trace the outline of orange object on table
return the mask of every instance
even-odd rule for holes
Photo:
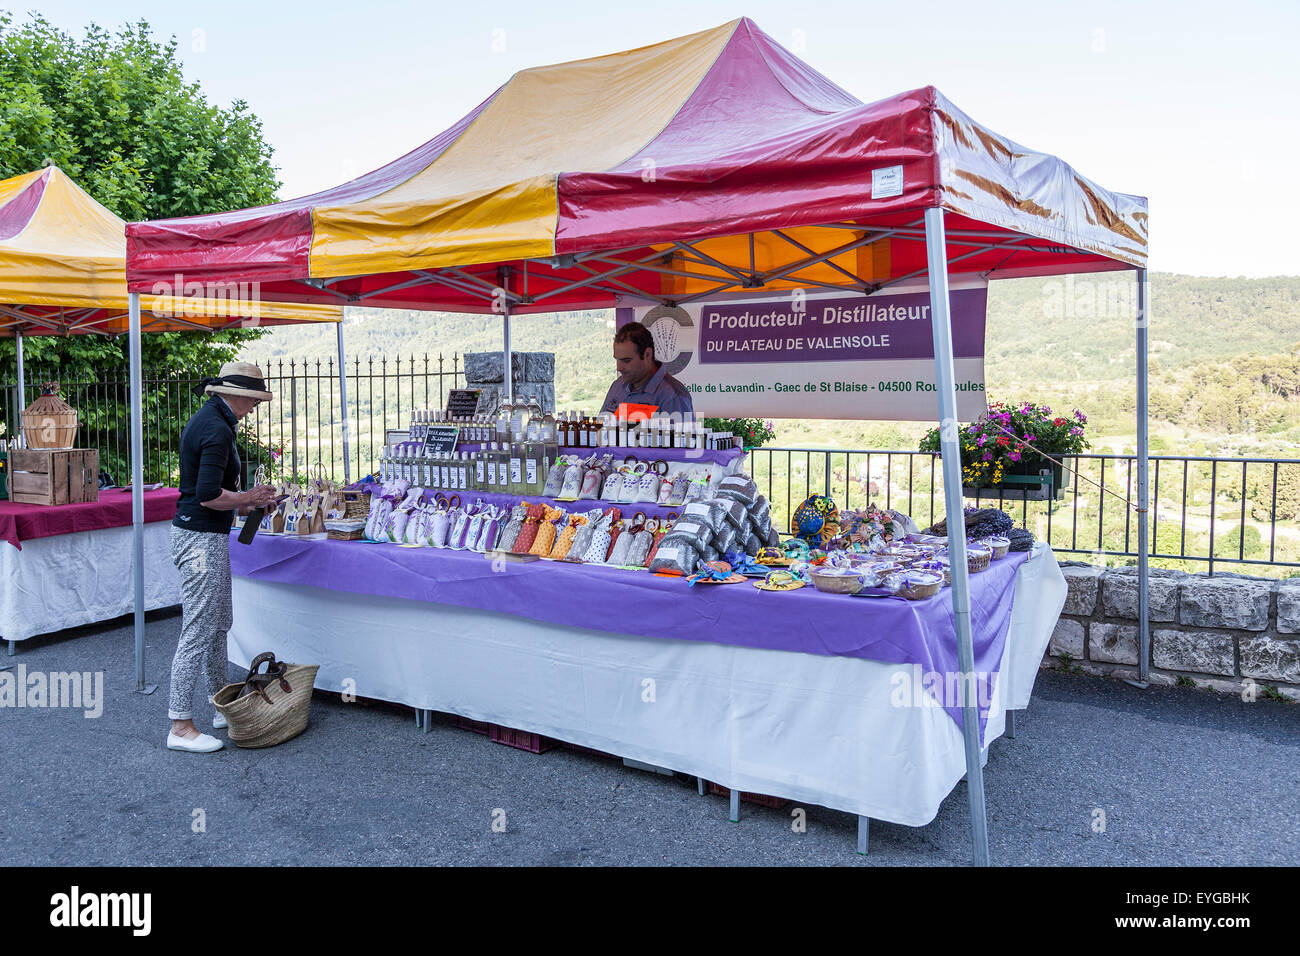
[[[657,405],[624,402],[619,404],[616,412],[618,420],[632,422],[647,420],[659,410]]]

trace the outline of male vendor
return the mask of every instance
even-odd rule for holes
[[[614,338],[613,351],[619,376],[610,387],[602,407],[602,412],[615,413],[622,402],[657,406],[659,414],[671,415],[674,421],[693,421],[693,405],[691,394],[681,382],[667,373],[660,362],[655,359],[653,339],[650,330],[639,322],[631,322],[620,327]]]

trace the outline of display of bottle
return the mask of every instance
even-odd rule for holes
[[[549,470],[551,462],[555,461],[559,455],[560,440],[558,423],[555,416],[552,412],[548,411],[543,414],[541,438],[544,447],[543,462],[543,475],[541,489],[545,487],[545,473]]]

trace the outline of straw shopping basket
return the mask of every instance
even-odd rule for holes
[[[229,722],[228,736],[237,746],[245,748],[264,748],[282,743],[299,735],[307,725],[313,685],[319,665],[298,665],[276,660],[273,652],[263,652],[252,661],[247,678],[242,682],[225,686],[214,695],[213,703]],[[268,665],[266,673],[258,673],[263,663]]]

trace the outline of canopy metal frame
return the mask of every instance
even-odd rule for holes
[[[419,270],[395,283],[363,293],[346,293],[332,286],[353,276],[298,279],[305,286],[335,295],[343,305],[395,307],[380,298],[402,289],[440,285],[455,292],[481,298],[491,311],[502,315],[506,395],[513,399],[511,309],[536,305],[577,289],[587,288],[621,300],[634,299],[674,306],[732,292],[762,289],[777,281],[867,295],[926,275],[931,298],[946,514],[960,517],[963,506],[949,287],[953,265],[991,250],[1063,252],[1063,247],[1026,234],[1009,234],[979,229],[947,230],[945,210],[930,206],[921,218],[900,226],[877,228],[842,221],[811,227],[862,233],[821,253],[778,229],[771,232],[803,256],[791,262],[760,271],[755,263],[755,233],[747,234],[750,253],[749,271],[724,263],[699,247],[699,241],[680,240],[630,260],[627,255],[645,250],[644,245],[525,260],[517,266],[498,264]],[[1146,268],[1119,262],[1117,269],[1137,271],[1138,434],[1139,588],[1139,683],[1146,687],[1149,671],[1147,497],[1149,456],[1147,422],[1147,328],[1149,321]],[[130,293],[131,396],[136,660],[138,689],[146,689],[143,658],[143,559],[142,436],[139,354],[142,325],[138,293]],[[926,267],[880,282],[857,275],[833,259],[888,238],[925,243]],[[974,700],[961,700],[974,864],[984,867],[990,860],[978,717]],[[974,661],[964,522],[956,522],[962,533],[949,536],[954,553],[952,590],[961,688],[973,687]],[[708,289],[678,296],[655,295],[621,280],[638,272],[712,283]],[[806,270],[824,263],[846,278],[843,285],[799,275]],[[342,323],[337,330],[341,388],[345,388]],[[556,270],[577,268],[588,274],[581,279],[558,275]],[[859,850],[865,852],[865,818],[860,820]],[[346,463],[349,457],[345,402],[344,446]],[[1014,736],[1013,713],[1008,711],[1008,734]],[[979,272],[985,279],[995,276],[997,267]],[[722,274],[694,271],[700,266],[716,269]],[[520,283],[511,282],[517,270]]]

